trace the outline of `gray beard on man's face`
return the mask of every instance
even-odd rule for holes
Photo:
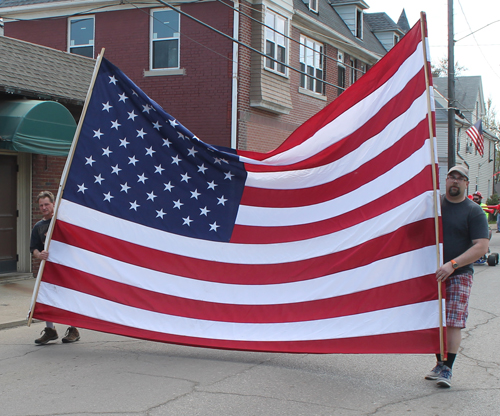
[[[449,195],[454,197],[455,196],[459,196],[460,194],[460,189],[457,187],[450,187],[449,191]]]

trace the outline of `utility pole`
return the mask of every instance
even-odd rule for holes
[[[450,169],[456,165],[455,131],[455,110],[456,106],[455,99],[455,80],[454,57],[454,35],[453,12],[453,0],[448,0],[448,169]]]

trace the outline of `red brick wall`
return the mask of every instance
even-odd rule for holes
[[[32,159],[32,220],[33,218],[32,226],[42,218],[41,214],[40,214],[36,198],[40,192],[48,190],[56,197],[60,182],[61,177],[64,167],[66,161],[66,157],[59,157],[33,154]],[[32,261],[32,268],[34,276],[36,276],[39,268],[40,261],[33,258]]]
[[[31,20],[5,23],[4,28],[4,35],[10,37],[41,45],[64,51],[67,50],[67,36],[68,31],[67,20],[66,18],[55,18],[53,19]]]

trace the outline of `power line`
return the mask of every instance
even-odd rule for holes
[[[471,32],[465,36],[457,40],[454,41],[457,42],[464,39],[489,26],[496,23],[500,22],[500,20],[496,20],[496,21],[490,23],[474,31],[473,32],[468,22],[467,23]],[[460,0],[459,2],[459,3],[463,13],[462,5],[461,7]],[[465,12],[464,15],[465,17]],[[465,20],[467,21],[467,19]]]
[[[486,57],[478,43],[477,40],[474,35],[475,32],[471,32],[470,34],[460,39],[459,40],[463,39],[468,36],[472,35],[477,46],[479,50],[485,61],[488,65],[494,74],[499,78],[500,78],[500,77],[495,71]],[[472,31],[466,15],[464,11],[461,3],[460,0],[458,0],[462,13],[469,28]],[[483,28],[488,26],[491,24],[496,23],[494,22],[483,27]],[[455,43],[459,41],[454,41],[456,42]]]

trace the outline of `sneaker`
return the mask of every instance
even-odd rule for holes
[[[437,362],[437,364],[425,377],[425,379],[430,380],[437,380],[439,376],[439,375],[445,366],[443,362]]]
[[[452,371],[449,367],[445,366],[443,366],[443,368],[437,379],[437,385],[441,387],[451,388],[451,385]]]
[[[79,332],[76,327],[70,326],[67,330],[64,338],[62,338],[62,342],[65,343],[70,343],[78,341],[80,338]]]
[[[43,334],[40,338],[36,339],[34,342],[39,345],[44,345],[48,343],[49,341],[53,341],[58,339],[58,335],[56,329],[47,327],[40,333]]]

